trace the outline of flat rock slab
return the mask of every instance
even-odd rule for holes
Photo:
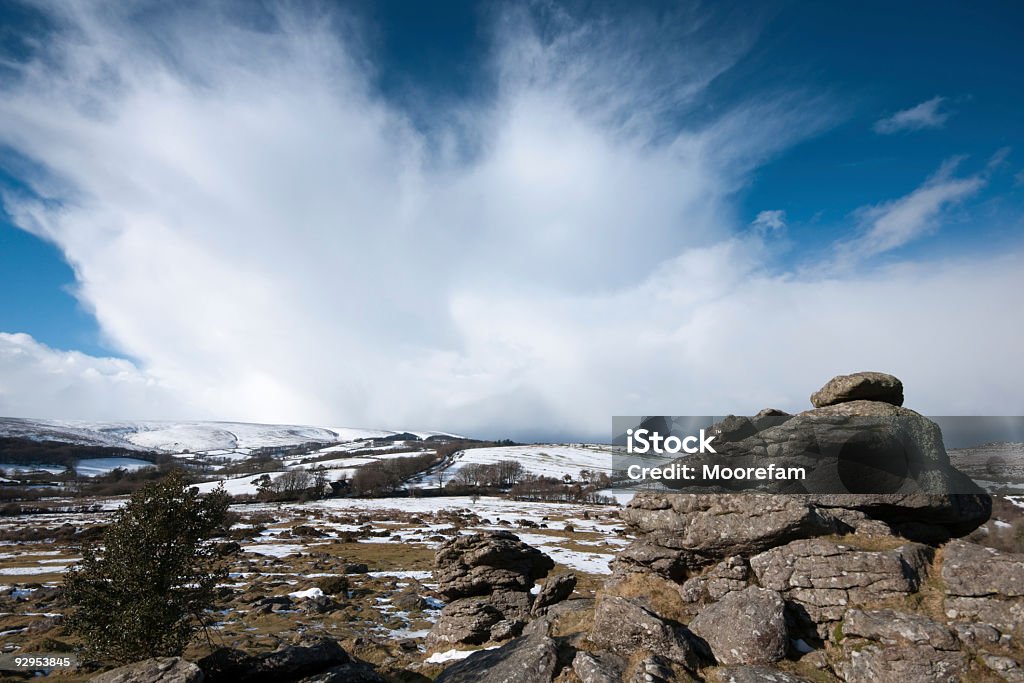
[[[712,683],[812,683],[811,680],[794,674],[770,667],[761,665],[751,666],[734,666],[717,668],[706,672],[706,680]]]
[[[851,609],[846,614],[843,623],[843,637],[859,637],[890,645],[926,645],[937,650],[957,650],[959,646],[956,636],[949,628],[922,615],[900,612],[890,609],[868,610]]]
[[[902,382],[897,378],[889,374],[877,372],[861,372],[852,374],[836,376],[810,397],[811,404],[817,408],[858,400],[879,401],[902,407],[904,399]]]
[[[897,681],[901,683],[954,683],[962,681],[967,667],[966,657],[962,652],[939,651],[927,646],[906,646],[900,647],[871,645],[848,652],[848,659],[835,664],[834,669],[846,683],[876,683],[880,681]]]
[[[1020,597],[1024,596],[1024,554],[1008,553],[960,540],[947,544],[943,551],[942,579],[948,596],[974,597],[1000,596],[1005,598]]]

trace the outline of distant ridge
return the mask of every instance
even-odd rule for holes
[[[410,435],[422,439],[438,436],[458,437],[459,435],[433,431],[392,430],[208,421],[116,421],[110,422],[43,420],[20,418],[0,418],[0,437],[17,438],[92,446],[114,447],[131,450],[169,453],[223,451],[244,452],[262,448],[295,446],[307,443],[331,444],[368,439],[385,439],[402,435]]]

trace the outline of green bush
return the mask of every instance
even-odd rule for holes
[[[182,472],[174,472],[162,481],[149,483],[135,493],[107,529],[101,546],[85,545],[82,562],[64,577],[64,597],[75,608],[68,620],[68,629],[82,638],[89,653],[100,658],[124,662],[151,657],[180,655],[199,629],[204,626],[204,612],[214,604],[216,585],[226,577],[227,567],[216,546],[207,541],[224,529],[230,498],[222,488],[202,497],[186,486]]]

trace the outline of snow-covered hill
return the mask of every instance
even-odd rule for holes
[[[313,442],[326,445],[365,439],[386,438],[405,433],[409,433],[423,439],[433,436],[456,436],[437,432],[402,432],[372,429],[198,421],[180,422],[146,421],[102,422],[35,420],[14,418],[0,418],[0,437],[17,437],[43,441],[47,440],[91,446],[101,446],[169,453],[203,453],[216,452],[245,454],[260,448],[293,446]]]

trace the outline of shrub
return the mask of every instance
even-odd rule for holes
[[[89,544],[82,548],[83,561],[64,577],[64,597],[75,609],[68,621],[68,629],[82,638],[88,651],[95,656],[124,662],[151,657],[180,655],[199,629],[204,626],[203,614],[215,601],[215,587],[226,575],[227,569],[215,546],[207,541],[224,529],[230,497],[221,488],[201,498],[195,489],[187,488],[181,471],[175,471],[162,481],[149,483],[135,493],[107,529],[101,546]]]

